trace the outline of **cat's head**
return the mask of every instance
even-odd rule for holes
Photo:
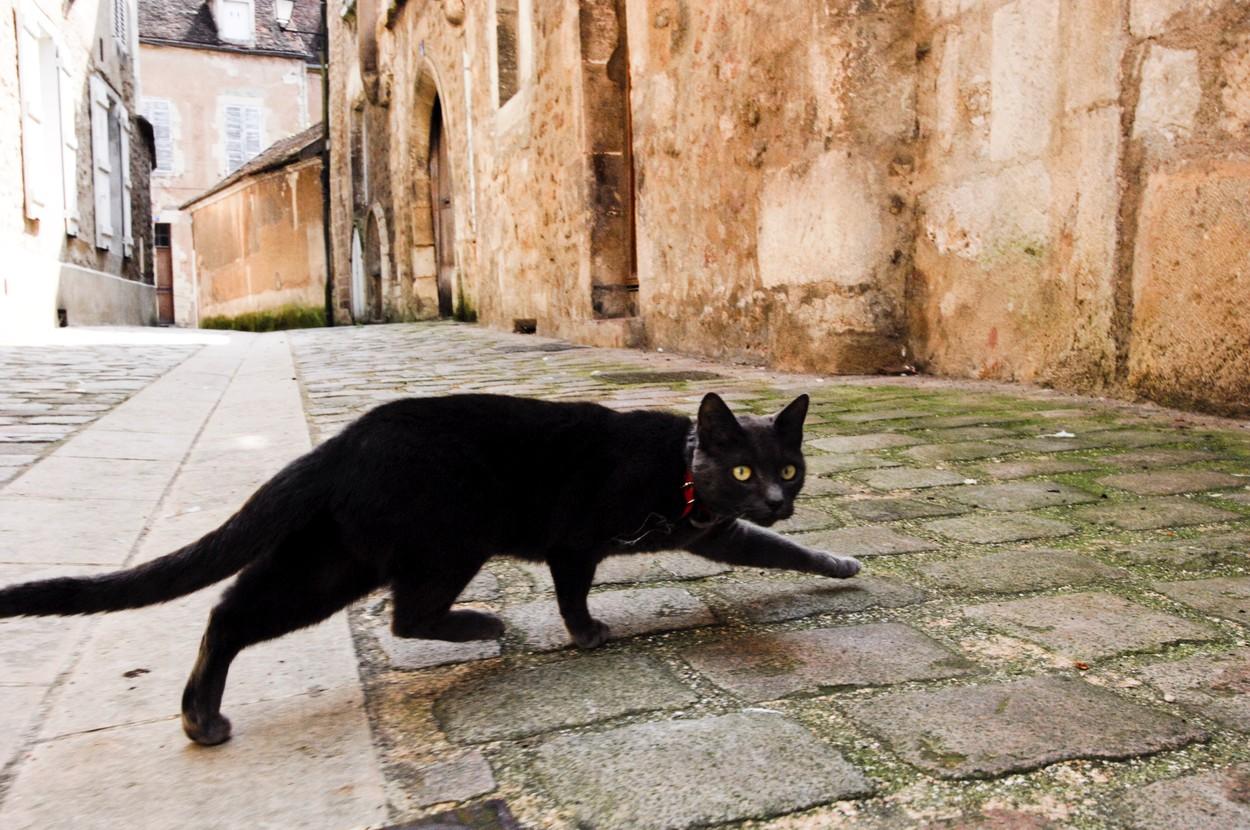
[[[774,416],[735,416],[718,394],[709,393],[702,399],[697,418],[697,445],[693,456],[692,469],[697,496],[713,514],[721,516],[740,516],[760,525],[769,526],[792,515],[795,499],[803,485],[805,468],[802,453],[803,425],[809,402],[808,395],[801,395]]]

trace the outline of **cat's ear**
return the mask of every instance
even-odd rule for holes
[[[803,435],[803,425],[808,409],[810,400],[808,394],[802,394],[780,411],[774,418],[774,426],[783,444],[795,447],[801,446]]]
[[[721,397],[713,393],[707,393],[701,402],[697,418],[698,439],[701,445],[708,447],[726,446],[741,440],[744,433],[737,419]]]

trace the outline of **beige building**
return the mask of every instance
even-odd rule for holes
[[[0,270],[0,335],[20,334],[67,324],[117,323],[144,324],[152,322],[154,309],[147,186],[151,155],[151,132],[136,114],[135,9],[132,0],[80,0],[71,4],[34,0],[0,0],[0,64],[10,68],[0,74],[0,241],[5,260]]]
[[[322,123],[318,123],[300,133],[277,142],[181,209],[190,216],[197,289],[196,305],[202,318],[272,310],[291,306],[320,310],[325,308],[325,246],[321,173],[324,143]]]
[[[140,7],[139,44],[143,70],[140,98],[143,111],[154,126],[157,163],[152,176],[152,198],[157,241],[158,281],[172,287],[160,292],[162,321],[195,326],[201,314],[190,216],[179,206],[205,192],[276,141],[300,132],[321,119],[321,79],[317,43],[321,11],[317,0],[144,0]]]
[[[459,312],[490,324],[598,343],[647,345],[800,369],[846,372],[907,371],[1025,381],[1243,414],[1250,409],[1250,36],[1250,7],[1242,0],[779,0],[767,3],[698,3],[687,0],[446,0],[422,3],[351,0],[330,20],[332,221],[336,316],[341,320],[403,319]]]

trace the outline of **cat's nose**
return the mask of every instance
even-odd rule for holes
[[[769,487],[764,494],[764,500],[766,505],[771,512],[775,514],[779,512],[783,509],[785,503],[783,494],[779,487]]]

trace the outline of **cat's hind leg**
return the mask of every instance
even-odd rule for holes
[[[378,586],[382,579],[369,567],[351,559],[337,547],[327,546],[320,549],[301,549],[296,556],[285,550],[270,558],[259,560],[243,570],[212,612],[194,668],[185,687],[182,702],[182,726],[190,739],[205,746],[219,744],[230,738],[231,724],[219,711],[231,662],[243,648],[318,623]]]
[[[479,558],[466,557],[461,561],[428,571],[396,574],[392,583],[393,612],[392,631],[396,637],[440,640],[457,642],[496,639],[504,633],[503,622],[495,615],[470,609],[450,609],[454,602],[483,564]]]

